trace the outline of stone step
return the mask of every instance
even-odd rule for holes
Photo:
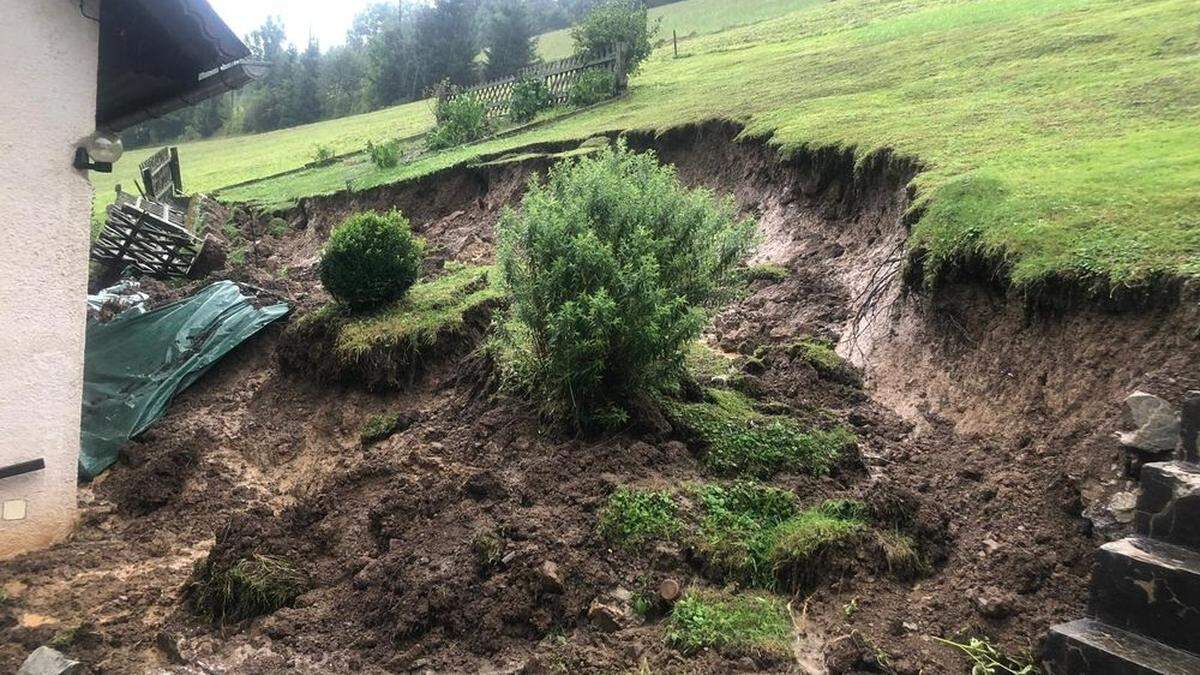
[[[1106,544],[1099,549],[1093,573],[1088,614],[1114,627],[1140,634],[1174,647],[1192,652],[1200,652],[1200,554],[1190,549],[1139,536],[1134,536]]]
[[[1046,641],[1043,665],[1047,675],[1195,675],[1200,672],[1200,657],[1132,633],[1127,632],[1093,619],[1082,619],[1052,627]]]
[[[1200,550],[1200,465],[1186,462],[1174,461],[1147,464],[1142,467],[1140,478],[1141,491],[1134,515],[1136,533],[1162,541],[1190,547]]]

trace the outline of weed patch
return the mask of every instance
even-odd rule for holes
[[[792,624],[786,605],[777,598],[760,594],[733,595],[727,592],[699,591],[687,591],[675,606],[667,625],[667,640],[671,645],[689,653],[709,648],[740,654],[763,653],[780,656],[788,656],[792,637]]]
[[[806,337],[785,347],[789,354],[806,362],[823,378],[831,381],[854,386],[861,386],[862,381],[858,372],[837,354],[832,345],[816,338]]]
[[[373,444],[382,441],[407,428],[411,422],[407,415],[400,413],[390,413],[372,416],[367,422],[360,433],[360,441],[364,446]]]
[[[856,442],[853,434],[841,427],[828,430],[804,430],[790,417],[758,413],[751,398],[737,391],[711,388],[706,390],[704,401],[694,403],[669,400],[665,402],[665,410],[672,422],[704,447],[703,461],[706,468],[716,475],[766,478],[783,471],[823,475],[828,473],[844,448]]]
[[[742,272],[742,276],[746,282],[750,283],[758,281],[764,281],[775,283],[785,280],[791,275],[791,271],[787,268],[781,265],[770,263],[765,263],[746,267]]]

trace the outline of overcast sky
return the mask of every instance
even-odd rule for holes
[[[271,15],[282,17],[290,41],[301,47],[306,44],[310,31],[319,40],[322,50],[344,42],[345,34],[355,14],[371,3],[371,0],[209,0],[211,4],[236,34],[243,37],[261,25]]]

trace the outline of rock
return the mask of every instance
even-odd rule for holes
[[[989,587],[972,597],[972,602],[979,613],[987,618],[997,620],[1005,618],[1012,614],[1012,594],[995,587]]]
[[[659,597],[668,604],[672,604],[680,597],[682,590],[680,583],[673,578],[667,578],[660,583],[658,591]]]
[[[1163,452],[1175,450],[1180,438],[1180,423],[1178,415],[1167,401],[1148,393],[1137,391],[1126,398],[1124,404],[1129,415],[1137,428],[1133,431],[1119,433],[1118,438],[1122,445],[1150,452]]]
[[[18,670],[16,675],[74,675],[82,673],[82,664],[77,661],[73,661],[60,652],[47,646],[41,646],[29,655]]]
[[[621,629],[627,620],[627,616],[622,608],[615,605],[602,603],[595,599],[591,604],[588,611],[588,618],[592,625],[605,632],[615,632]]]
[[[1127,491],[1123,491],[1113,494],[1109,501],[1108,509],[1114,519],[1123,525],[1129,524],[1134,520],[1137,498],[1134,493]]]
[[[538,571],[541,584],[543,589],[547,591],[557,593],[562,592],[563,588],[562,578],[558,568],[557,564],[548,560],[543,562]]]
[[[628,603],[632,601],[633,597],[633,593],[627,589],[619,587],[613,590],[610,594],[611,597],[621,603]]]

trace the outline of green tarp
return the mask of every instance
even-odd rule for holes
[[[89,321],[86,334],[81,450],[79,468],[81,478],[92,479],[115,462],[121,447],[163,415],[171,399],[201,376],[217,360],[271,322],[290,311],[286,303],[260,307],[233,282],[220,281],[191,296],[144,314],[128,310],[106,323]]]

